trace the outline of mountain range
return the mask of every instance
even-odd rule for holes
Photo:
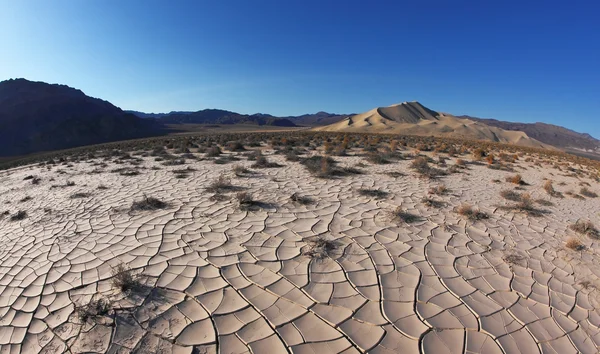
[[[104,100],[87,96],[82,91],[63,85],[17,79],[0,82],[0,156],[22,155],[99,143],[168,134],[167,125],[190,124],[210,124],[227,125],[238,124],[285,127],[308,127],[320,131],[390,133],[396,134],[459,137],[492,141],[543,148],[555,148],[596,154],[600,157],[600,141],[585,133],[579,133],[559,126],[543,123],[517,123],[466,116],[457,116],[432,110],[417,102],[406,102],[386,107],[379,107],[360,114],[338,114],[323,112],[293,116],[279,117],[264,113],[244,114],[218,109],[206,109],[193,112],[177,111],[166,113],[147,113],[135,111],[125,111]]]

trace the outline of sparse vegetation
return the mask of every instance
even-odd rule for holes
[[[234,165],[232,168],[232,169],[234,173],[237,177],[243,177],[243,176],[248,174],[252,171],[248,169],[241,165]]]
[[[158,199],[157,198],[144,196],[143,200],[138,201],[134,201],[131,206],[131,211],[149,211],[163,209],[168,208],[169,204]]]
[[[590,198],[594,198],[598,197],[597,193],[594,192],[590,190],[586,187],[582,187],[580,190],[580,194],[586,197]]]
[[[119,290],[124,293],[128,293],[137,289],[141,286],[137,275],[132,270],[122,263],[120,263],[112,269],[112,277],[111,281],[113,286]]]
[[[511,176],[507,176],[506,179],[507,182],[512,183],[518,185],[526,185],[527,183],[523,180],[521,175],[519,174],[518,174]]]
[[[578,238],[574,237],[571,237],[567,239],[565,246],[566,247],[573,250],[578,251],[584,250],[586,248],[585,247]]]
[[[400,221],[406,223],[412,223],[420,220],[420,217],[406,211],[402,208],[399,205],[392,213],[392,218],[397,221]]]
[[[300,203],[298,204],[306,205],[314,203],[314,200],[308,197],[299,195],[298,193],[294,193],[290,196],[290,200],[295,203]]]
[[[445,202],[433,199],[434,198],[425,197],[422,199],[422,203],[430,207],[437,208],[441,208],[445,206],[446,204]]]
[[[472,221],[475,221],[489,218],[489,216],[485,213],[473,208],[473,207],[468,204],[462,204],[457,210],[458,214],[467,218]]]
[[[307,242],[308,246],[306,250],[303,253],[304,255],[316,260],[322,260],[331,257],[332,253],[340,246],[337,241],[328,239],[323,236],[319,236],[314,239]]]
[[[215,193],[234,188],[233,187],[230,178],[223,174],[222,173],[219,177],[212,181],[207,189],[209,192],[213,192]]]
[[[430,166],[427,157],[420,156],[414,159],[410,166],[414,170],[418,173],[423,177],[426,177],[432,179],[442,176],[446,175],[446,172],[440,169]]]
[[[516,192],[513,190],[506,189],[501,191],[500,194],[503,198],[511,201],[515,201],[517,202],[521,201],[521,199],[522,195],[520,193]]]
[[[106,316],[110,311],[110,305],[108,301],[102,298],[96,300],[92,300],[85,305],[76,308],[77,317],[81,323],[86,323],[90,320],[95,320],[96,318]]]
[[[449,189],[443,184],[429,188],[429,194],[442,195],[449,193]]]
[[[570,229],[582,235],[585,235],[591,238],[599,238],[599,233],[597,229],[595,228],[594,224],[589,221],[578,220],[577,222],[571,225],[570,224]]]
[[[19,221],[24,219],[28,216],[26,211],[21,210],[11,216],[10,219],[12,221]]]
[[[376,189],[365,189],[363,188],[358,190],[359,194],[363,196],[371,197],[377,199],[381,199],[385,198],[390,194],[387,192],[382,190]]]
[[[251,167],[256,168],[271,168],[280,167],[282,166],[278,164],[273,162],[268,161],[268,160],[263,154],[257,156],[255,162]]]

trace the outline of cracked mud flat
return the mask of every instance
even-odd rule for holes
[[[567,237],[576,235],[568,226],[581,217],[600,225],[600,199],[553,198],[546,215],[533,217],[496,208],[505,202],[498,193],[509,184],[490,182],[512,174],[473,165],[466,173],[450,175],[436,182],[419,178],[409,169],[410,161],[368,166],[366,174],[328,180],[314,178],[298,163],[287,162],[281,156],[268,156],[285,167],[257,170],[255,175],[238,178],[231,173],[231,165],[217,165],[209,161],[189,161],[187,165],[197,169],[186,178],[176,178],[171,168],[146,157],[140,176],[123,176],[109,172],[88,174],[95,167],[85,162],[48,169],[36,166],[0,172],[0,210],[26,210],[29,217],[19,221],[0,219],[0,353],[72,352],[117,353],[357,353],[598,353],[600,344],[598,300],[599,244],[588,237],[579,237],[587,247],[583,252],[564,248]],[[232,177],[232,184],[247,188],[256,199],[269,204],[265,210],[240,211],[232,192],[228,201],[214,201],[204,187],[223,172]],[[561,191],[578,184],[578,179],[560,176],[556,171],[521,162],[523,178],[532,185],[525,188],[535,197],[548,198],[542,188],[543,176],[568,183]],[[123,262],[138,274],[143,288],[134,294],[124,294],[111,284],[112,268]],[[327,258],[319,261],[303,255],[310,240],[321,235],[339,244]],[[111,314],[83,322],[77,315],[76,308],[100,298],[110,301]],[[167,209],[131,213],[128,208],[145,194],[170,203]],[[420,202],[430,188],[443,182],[452,192],[436,198],[448,204],[438,210]],[[466,201],[491,215],[489,219],[471,222],[452,211]],[[390,220],[388,213],[398,206],[422,218],[408,225]],[[389,192],[388,198],[376,199],[359,195],[359,188],[375,188]],[[294,192],[315,199],[315,204],[303,205],[289,201]],[[358,157],[335,157],[343,165],[352,166],[364,160]],[[35,186],[22,178],[35,174],[43,180]],[[73,180],[75,186],[51,189],[50,184],[63,184]],[[402,171],[405,177],[391,178],[383,172]],[[91,193],[87,198],[69,198],[75,192]],[[519,255],[511,265],[505,261],[507,253]],[[598,183],[585,179],[597,190]],[[239,162],[248,168],[252,162]],[[109,189],[96,189],[101,183]],[[18,202],[28,195],[32,200]]]

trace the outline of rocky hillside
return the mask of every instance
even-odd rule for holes
[[[520,131],[524,132],[530,137],[542,142],[556,147],[568,149],[578,149],[593,152],[600,152],[600,140],[594,138],[588,134],[584,133],[580,133],[560,126],[540,122],[534,123],[525,123],[501,121],[494,119],[485,119],[467,116],[460,116],[458,117],[483,123],[487,125],[492,126],[511,131]]]
[[[126,112],[106,101],[86,96],[82,91],[63,85],[49,84],[41,82],[34,82],[23,79],[15,79],[0,82],[0,156],[10,156],[75,147],[85,145],[157,135],[162,133],[161,125],[153,121],[146,121]]]

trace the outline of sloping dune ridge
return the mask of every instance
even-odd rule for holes
[[[429,109],[418,102],[405,102],[387,107],[376,108],[364,113],[349,117],[341,121],[327,126],[314,128],[314,130],[321,131],[350,132],[360,132],[434,136],[441,136],[491,141],[530,147],[549,148],[553,147],[529,137],[526,133],[519,131],[509,131],[471,120],[458,118],[448,114],[439,113]]]

